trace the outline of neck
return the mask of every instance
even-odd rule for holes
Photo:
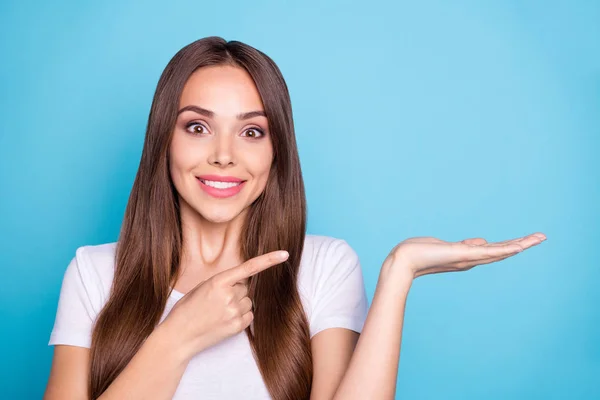
[[[242,263],[240,240],[242,227],[247,214],[247,209],[229,221],[217,223],[209,221],[188,205],[182,201],[181,206],[182,237],[183,241],[182,263],[190,268],[218,269],[224,265],[230,267]]]

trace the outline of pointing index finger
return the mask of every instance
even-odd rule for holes
[[[282,251],[275,251],[255,257],[233,268],[227,270],[220,273],[220,280],[226,284],[233,285],[242,280],[258,273],[284,261],[289,257],[289,253],[284,250]]]

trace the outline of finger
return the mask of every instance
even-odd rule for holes
[[[404,243],[443,243],[444,241],[434,237],[412,237],[410,238],[406,239],[402,242]]]
[[[472,247],[472,249],[477,249],[471,253],[475,256],[477,261],[481,261],[487,259],[491,259],[505,255],[513,255],[518,253],[540,243],[545,239],[545,235],[532,234],[521,238],[513,239],[502,242],[491,243],[476,247]]]
[[[253,304],[252,300],[248,297],[244,297],[244,298],[240,300],[239,305],[240,310],[242,315],[243,315],[253,310]]]
[[[235,285],[237,282],[256,274],[266,269],[284,262],[289,256],[288,251],[275,251],[253,258],[237,266],[222,272],[217,275],[215,275],[216,279],[224,283],[224,284]]]
[[[470,245],[480,245],[485,244],[488,242],[483,238],[470,238],[468,239],[462,240],[461,243],[462,243]]]
[[[489,243],[490,246],[502,246],[502,245],[514,243],[524,239],[527,236],[522,236],[524,237],[515,238],[513,239]]]
[[[241,282],[237,282],[233,287],[234,293],[235,293],[234,298],[239,301],[245,297],[248,293],[248,288],[247,284]]]
[[[528,248],[538,244],[545,240],[536,235],[529,235],[522,238],[508,240],[503,242],[498,242],[486,244],[485,246],[473,247],[473,249],[478,249],[478,251],[472,252],[471,257],[474,258],[455,264],[463,268],[469,269],[477,265],[493,263],[513,256]]]
[[[500,245],[513,242],[516,242],[527,239],[538,239],[540,242],[546,240],[546,236],[542,233],[533,233],[535,234],[526,235],[522,237],[512,239],[508,240],[490,243],[490,245]]]
[[[520,246],[524,249],[526,249],[535,245],[539,244],[544,240],[539,237],[534,235],[529,235],[524,237],[506,241],[502,242],[491,243],[489,244],[491,247],[506,246],[504,245],[516,244]]]
[[[464,271],[469,270],[474,267],[479,265],[488,264],[500,261],[513,256],[517,253],[513,254],[508,254],[503,256],[485,259],[465,261],[457,262],[448,264],[454,266],[458,270]],[[441,270],[437,272],[446,272],[446,270]]]
[[[246,329],[252,322],[254,318],[254,315],[252,311],[245,313],[242,317],[242,330]]]
[[[493,246],[485,245],[470,247],[465,261],[473,261],[477,263],[480,263],[485,260],[514,255],[524,250],[524,248],[519,245],[514,243],[512,243],[499,246]]]

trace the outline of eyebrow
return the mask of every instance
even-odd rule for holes
[[[184,107],[178,111],[178,115],[186,111],[192,111],[210,118],[213,118],[215,114],[214,112],[195,105],[189,105]],[[257,110],[259,111],[252,111],[238,114],[236,117],[239,120],[243,120],[252,118],[257,116],[261,116],[266,117],[265,111]]]

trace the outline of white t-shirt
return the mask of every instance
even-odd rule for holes
[[[306,235],[298,276],[298,288],[301,300],[309,322],[310,337],[328,328],[339,327],[346,328],[360,333],[365,322],[368,306],[361,268],[357,254],[344,240],[326,236]],[[91,332],[96,318],[108,299],[113,279],[116,242],[105,244],[78,247],[75,256],[67,267],[62,283],[55,322],[50,337],[49,345],[63,344],[90,348],[91,342]],[[174,395],[173,400],[198,399],[271,399],[253,356],[246,333],[242,332],[196,354],[189,363]],[[177,301],[183,297],[182,293],[173,291],[167,302],[166,308],[161,318],[161,323]]]

